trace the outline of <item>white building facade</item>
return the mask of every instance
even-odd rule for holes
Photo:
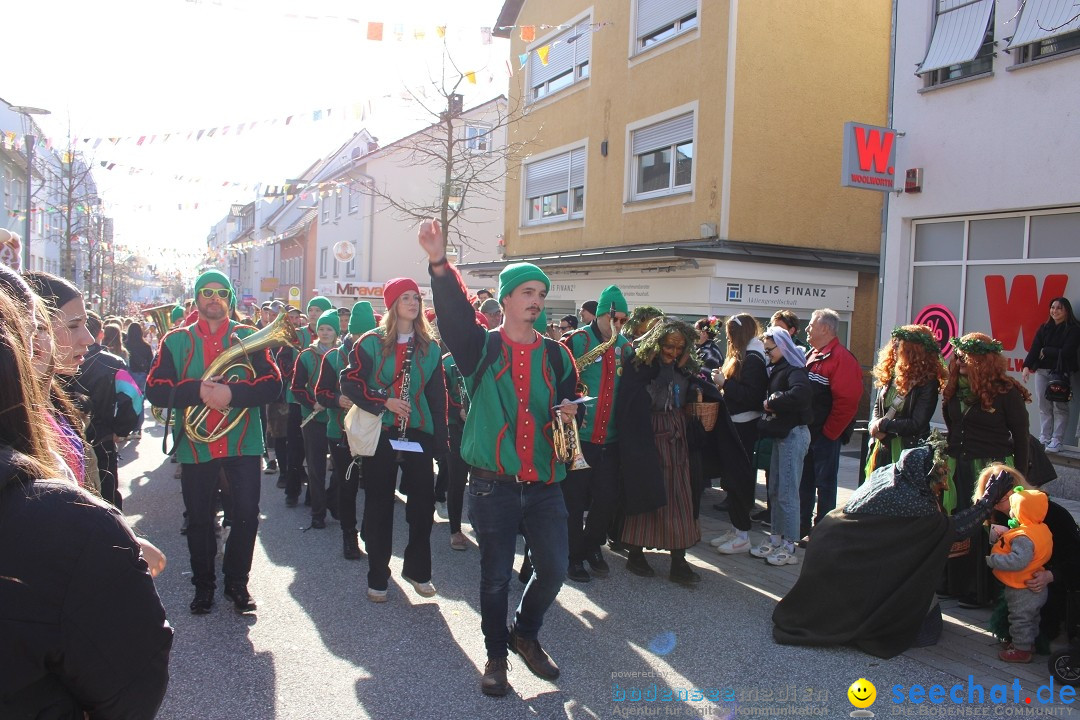
[[[908,0],[896,3],[892,127],[905,134],[897,139],[896,174],[920,185],[917,191],[890,195],[887,215],[880,342],[884,343],[894,325],[924,321],[938,329],[943,344],[951,336],[980,330],[1002,341],[1010,370],[1017,376],[1039,325],[1047,320],[1050,299],[1063,295],[1080,308],[1080,188],[1075,169],[1080,150],[1080,8],[1072,0]],[[1074,402],[1066,443],[1075,445],[1080,404]],[[1034,404],[1029,409],[1034,430],[1039,416]]]

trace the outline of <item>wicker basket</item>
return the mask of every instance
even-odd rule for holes
[[[695,417],[700,421],[706,432],[711,432],[715,427],[718,415],[719,403],[713,402],[693,402],[686,405],[686,411],[689,416]]]

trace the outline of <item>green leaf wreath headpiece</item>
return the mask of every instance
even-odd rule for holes
[[[932,448],[933,452],[933,463],[934,467],[942,467],[948,462],[947,447],[947,438],[937,428],[933,428],[929,434],[925,444]]]
[[[1003,346],[1000,341],[993,339],[989,342],[976,338],[969,338],[965,340],[963,338],[953,337],[949,341],[954,348],[968,355],[984,355],[993,353],[998,354],[1003,351]]]
[[[904,329],[906,328],[899,326],[894,328],[890,337],[923,345],[932,355],[940,355],[941,349],[937,342],[928,332]]]

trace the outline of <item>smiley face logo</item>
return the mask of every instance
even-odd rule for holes
[[[860,678],[851,685],[848,690],[848,696],[849,700],[854,707],[862,709],[867,708],[873,704],[876,698],[876,689],[874,685],[864,678]]]

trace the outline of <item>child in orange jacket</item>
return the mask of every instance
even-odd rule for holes
[[[1039,628],[1040,611],[1048,596],[1045,591],[1034,592],[1025,584],[1049,559],[1052,553],[1053,541],[1049,528],[1043,523],[1048,507],[1048,498],[1044,493],[1017,486],[1009,498],[1010,510],[1009,529],[999,525],[991,526],[990,537],[993,547],[986,561],[994,574],[1005,586],[1004,593],[1008,607],[1011,642],[1009,647],[999,653],[999,658],[1005,662],[1022,663],[1032,662],[1033,644]]]

